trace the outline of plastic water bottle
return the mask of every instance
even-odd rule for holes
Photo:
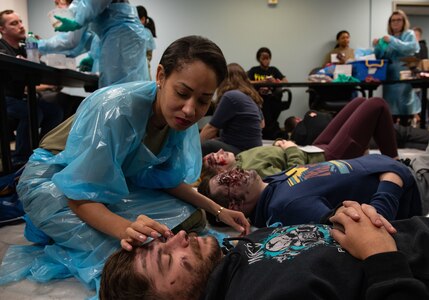
[[[27,59],[30,61],[32,61],[38,63],[40,62],[39,58],[38,41],[34,34],[31,32],[29,32],[25,42],[26,46]]]

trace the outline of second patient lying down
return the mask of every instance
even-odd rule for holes
[[[266,178],[262,180],[254,170],[246,171],[238,169],[234,169],[220,173],[211,178],[207,177],[203,179],[198,188],[199,192],[209,197],[221,205],[231,209],[242,211],[255,227],[265,227],[277,222],[287,225],[322,222],[333,213],[344,200],[351,200],[372,205],[378,213],[388,220],[400,219],[422,214],[422,202],[429,199],[420,199],[419,188],[410,169],[405,165],[386,156],[373,154],[350,160],[335,160],[314,164],[293,167],[288,170]]]
[[[368,149],[372,137],[375,141],[381,153],[392,158],[398,158],[398,154],[392,118],[386,103],[382,98],[356,98],[343,108],[316,139],[313,144],[319,148],[319,152],[311,153],[298,148],[294,142],[282,140],[274,142],[277,147],[269,147],[265,146],[257,147],[242,152],[237,155],[237,166],[247,170],[256,170],[261,177],[269,176],[295,165],[321,162],[326,160],[355,158],[364,155]],[[218,172],[233,168],[236,164],[232,153],[219,152],[206,155],[203,162],[203,174],[211,171]]]

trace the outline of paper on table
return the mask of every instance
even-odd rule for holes
[[[335,64],[334,75],[334,79],[336,79],[337,78],[339,74],[344,74],[348,76],[351,76],[352,74],[352,65],[350,64],[337,64],[336,66]]]
[[[324,152],[324,150],[316,146],[310,145],[306,145],[308,146],[299,146],[298,148],[303,151],[309,153],[320,153]]]

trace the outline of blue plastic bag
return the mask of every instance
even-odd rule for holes
[[[10,225],[18,223],[23,222],[23,218],[24,212],[21,201],[20,201],[16,192],[16,186],[21,175],[23,171],[24,166],[17,171],[13,173],[0,177],[0,227],[7,225]]]

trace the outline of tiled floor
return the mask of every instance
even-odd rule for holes
[[[4,286],[0,286],[0,299],[3,300],[9,299],[20,300],[34,300],[57,299],[66,300],[85,299],[94,294],[94,292],[86,290],[84,286],[75,279],[71,278],[70,279],[52,282],[44,284],[35,283],[28,280],[26,280]],[[6,226],[0,229],[0,261],[4,256],[9,246],[10,245],[22,245],[29,244],[25,239],[23,235],[24,224],[18,224],[20,225]]]

